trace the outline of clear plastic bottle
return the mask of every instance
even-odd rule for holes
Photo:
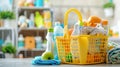
[[[55,22],[54,33],[54,42],[55,40],[56,41],[56,36],[63,36],[63,29],[60,24],[60,22]],[[54,57],[57,61],[58,59],[58,54],[57,49],[56,42],[55,43],[54,48]]]
[[[33,28],[34,26],[34,14],[32,14],[34,13],[30,14],[30,19],[28,23],[30,28]]]
[[[36,45],[37,50],[38,49],[42,49],[42,38],[40,36],[36,36],[38,37],[35,37]]]
[[[6,45],[7,43],[11,43],[12,42],[9,35],[8,37],[7,35],[7,37],[4,44]]]
[[[53,28],[49,28],[48,31],[46,38],[47,39],[47,43],[46,52],[50,52],[49,51],[53,53],[54,55],[54,48],[53,50],[54,46],[53,33]]]
[[[74,28],[72,34],[73,35],[80,35],[80,27],[78,23],[77,22],[74,26]]]
[[[30,15],[30,20],[34,22],[34,14],[32,12]]]
[[[54,37],[59,36],[63,36],[63,28],[61,27],[60,22],[55,22],[54,33]],[[56,38],[55,37],[55,39],[56,39]]]
[[[23,35],[20,34],[20,35],[18,39],[18,48],[22,48],[20,49],[24,48],[24,39]]]

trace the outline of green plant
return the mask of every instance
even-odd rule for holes
[[[4,45],[2,48],[2,52],[4,53],[15,54],[16,53],[16,49],[11,43],[7,43],[5,47]]]
[[[114,8],[115,7],[114,3],[109,2],[105,4],[104,3],[103,8],[110,8],[110,7]]]
[[[14,12],[10,11],[0,11],[0,19],[15,19],[15,15]]]

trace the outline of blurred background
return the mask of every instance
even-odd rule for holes
[[[68,10],[70,8],[74,8],[78,9],[81,13],[83,18],[83,20],[88,20],[89,17],[94,15],[99,17],[102,19],[107,19],[109,23],[108,25],[109,29],[111,35],[108,36],[112,37],[116,37],[119,38],[120,28],[120,7],[120,0],[80,0],[4,0],[0,0],[1,4],[0,5],[0,43],[0,51],[3,58],[3,53],[2,53],[5,49],[2,50],[2,46],[4,46],[7,44],[12,44],[15,48],[16,50],[12,52],[14,55],[14,57],[21,58],[19,57],[25,58],[34,57],[43,53],[46,47],[46,39],[45,37],[47,33],[47,29],[51,27],[54,27],[54,23],[56,22],[60,22],[62,27],[63,25],[64,27],[64,15],[67,9]],[[73,26],[78,20],[77,15],[76,15],[73,13],[72,12],[69,16],[68,23],[69,28],[73,27]],[[39,21],[41,23],[36,23]],[[30,45],[25,45],[28,44]],[[37,46],[38,45],[40,46]]]

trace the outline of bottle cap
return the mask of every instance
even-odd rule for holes
[[[102,25],[108,25],[108,20],[102,20]]]
[[[53,28],[49,28],[48,31],[49,32],[53,32],[54,31]]]

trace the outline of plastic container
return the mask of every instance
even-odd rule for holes
[[[61,27],[60,22],[55,22],[54,33],[54,37],[59,36],[63,36],[63,28]],[[56,39],[56,38],[55,37],[55,39]]]
[[[33,28],[34,26],[34,14],[32,14],[34,13],[30,14],[30,19],[28,23],[29,27],[29,28]]]
[[[34,22],[34,14],[32,12],[30,15],[30,20]]]
[[[50,52],[49,51],[53,53],[54,55],[54,46],[53,33],[53,28],[49,28],[48,31],[46,38],[47,39],[47,43],[46,52]]]
[[[79,24],[75,24],[74,27],[72,34],[73,35],[80,35],[80,29],[78,28],[80,28]]]
[[[44,11],[44,26],[47,28],[51,28],[52,27],[51,16],[51,12],[49,11]]]
[[[34,22],[30,20],[28,22],[29,28],[33,28],[34,26]]]
[[[63,62],[61,63],[76,64],[89,64],[104,63],[106,60],[106,55],[107,47],[108,41],[107,43],[108,37],[104,35],[79,35],[80,36],[75,35],[69,36],[68,29],[68,16],[70,12],[75,12],[78,16],[79,20],[82,21],[82,17],[80,13],[77,9],[71,8],[73,9],[69,9],[66,13],[64,19],[64,26],[65,24],[64,29],[64,36],[57,36],[56,39],[58,54],[59,59]]]
[[[56,36],[63,36],[63,29],[60,24],[60,22],[55,22],[54,33],[54,41],[56,40]],[[54,57],[57,61],[58,57],[58,54],[57,49],[56,42],[55,41],[54,47]]]
[[[44,27],[44,21],[43,23],[44,20],[41,14],[37,11],[35,13],[35,23],[38,28],[42,27],[43,25]]]
[[[12,43],[10,36],[8,35],[6,38],[5,43],[4,41],[4,45],[7,45],[8,43]]]
[[[0,46],[2,46],[4,42],[1,38],[0,41]]]
[[[44,0],[35,0],[35,6],[38,7],[43,7],[44,5]]]
[[[35,37],[36,45],[37,50],[38,49],[42,49],[42,38],[40,36],[36,36],[38,37]]]
[[[18,39],[18,48],[22,48],[20,49],[24,48],[24,39],[23,35],[20,34],[20,35]]]

